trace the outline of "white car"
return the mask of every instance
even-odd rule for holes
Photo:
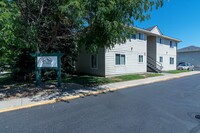
[[[177,67],[178,70],[192,70],[193,71],[194,70],[194,66],[189,63],[185,62],[180,62]]]

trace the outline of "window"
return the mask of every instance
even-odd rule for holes
[[[143,61],[143,55],[139,55],[139,63],[142,63]]]
[[[131,39],[136,39],[136,34],[133,34],[131,37]]]
[[[144,34],[143,33],[139,33],[139,40],[144,40]]]
[[[159,38],[159,42],[160,44],[164,44],[164,40],[161,38]]]
[[[170,48],[174,48],[174,45],[172,41],[170,41]]]
[[[163,57],[161,55],[159,61],[160,62],[162,63],[163,61]]]
[[[98,58],[96,57],[99,57],[95,54],[92,54],[91,57],[91,68],[99,68],[97,67],[98,63]]]
[[[170,57],[170,64],[174,64],[174,58]]]
[[[115,64],[118,65],[125,65],[125,55],[123,54],[116,54],[115,56],[116,60]]]

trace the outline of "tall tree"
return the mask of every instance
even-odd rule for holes
[[[14,2],[17,6],[15,9],[18,9],[19,13],[17,12],[15,24],[12,23],[15,21],[10,21],[14,27],[11,29],[14,29],[13,33],[14,37],[13,38],[19,42],[20,46],[15,43],[14,44],[22,49],[23,53],[28,51],[49,52],[61,51],[65,54],[63,60],[64,68],[67,72],[73,69],[74,61],[78,55],[78,51],[81,46],[85,46],[88,51],[95,52],[98,48],[102,47],[111,48],[117,43],[121,44],[125,42],[134,32],[134,21],[138,20],[143,21],[150,18],[149,11],[155,8],[157,8],[163,5],[163,0],[8,0],[3,1],[8,4]],[[14,10],[8,6],[4,9],[1,6],[0,10],[9,10]],[[9,44],[4,42],[4,44]]]
[[[6,0],[1,0],[3,1],[0,1],[0,37],[0,67],[4,67],[6,65],[15,63],[13,59],[17,53],[14,48],[16,43],[17,38],[16,37],[14,33],[15,21],[16,17],[19,16],[19,13],[16,6],[14,2],[10,2]]]
[[[156,8],[163,5],[163,0],[37,0],[15,0],[20,10],[21,14],[21,20],[24,20],[24,25],[27,25],[28,31],[26,38],[29,43],[35,43],[35,48],[39,51],[49,51],[59,49],[61,49],[61,44],[65,43],[64,45],[68,43],[72,44],[75,43],[85,44],[89,50],[95,50],[100,47],[113,47],[117,43],[124,43],[130,36],[133,32],[133,28],[129,27],[134,25],[134,21],[137,20],[143,21],[150,18],[149,12],[155,7]]]
[[[81,37],[81,43],[86,45],[86,49],[87,48],[93,51],[94,51],[99,47],[104,47],[111,48],[117,43],[121,44],[125,42],[130,36],[134,32],[134,28],[133,28],[135,20],[143,21],[150,18],[150,14],[149,14],[152,9],[157,8],[163,5],[164,1],[162,0],[82,0],[85,4],[85,13],[83,17],[83,23],[85,24],[84,33]]]

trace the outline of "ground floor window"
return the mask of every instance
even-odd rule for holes
[[[139,63],[143,63],[143,55],[139,55]]]
[[[125,54],[116,54],[115,57],[115,64],[118,65],[125,65]]]
[[[162,63],[163,62],[163,58],[164,57],[160,56],[159,61],[160,62]]]
[[[99,68],[97,67],[98,65],[98,58],[97,54],[92,54],[91,57],[91,68]]]
[[[170,57],[170,64],[174,64],[174,58]]]

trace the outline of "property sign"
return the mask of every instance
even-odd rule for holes
[[[58,57],[56,56],[37,56],[37,67],[40,68],[57,68],[58,66]]]
[[[59,86],[61,86],[61,58],[63,54],[59,52],[57,53],[32,53],[31,56],[34,57],[35,57],[36,74],[36,85],[38,86],[41,81],[41,74],[40,76],[41,69],[55,69],[57,71],[58,85]]]

